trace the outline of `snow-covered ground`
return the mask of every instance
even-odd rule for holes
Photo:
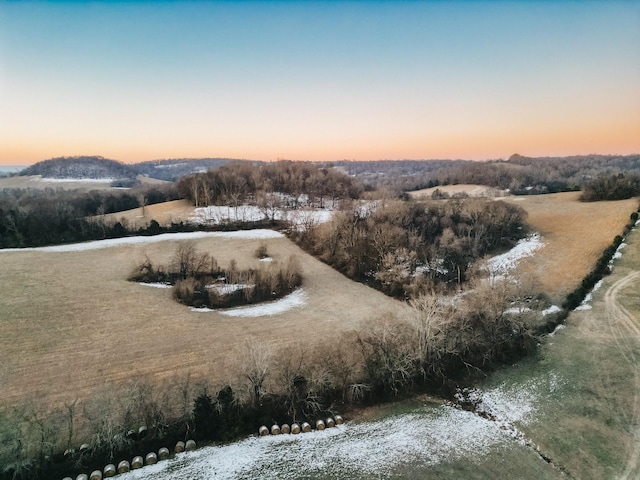
[[[492,276],[504,275],[515,268],[522,259],[533,255],[536,251],[545,245],[539,233],[534,233],[518,242],[512,249],[505,253],[491,258],[486,263],[486,268]]]
[[[333,211],[325,209],[300,209],[294,210],[277,208],[271,209],[263,209],[253,205],[241,205],[237,207],[229,206],[212,206],[196,208],[193,216],[188,219],[190,222],[198,224],[221,224],[235,222],[254,222],[268,219],[281,220],[287,220],[298,226],[313,224],[325,223],[331,219]]]
[[[584,298],[579,306],[574,309],[577,310],[588,310],[592,309],[591,301],[593,300],[593,292],[597,291],[602,285],[603,280],[601,280],[596,283],[591,291]]]
[[[37,176],[29,180],[32,181],[52,183],[72,183],[76,182],[89,183],[109,183],[120,180],[115,178],[107,177],[109,178],[51,178],[45,177]]]
[[[284,238],[284,235],[276,231],[265,229],[256,229],[254,230],[246,230],[223,232],[191,232],[169,233],[152,236],[139,236],[110,239],[72,244],[30,248],[20,248],[0,249],[0,252],[36,251],[45,252],[73,252],[100,249],[115,247],[124,245],[145,244],[171,240],[188,240],[204,238],[245,239],[257,239]]]
[[[280,314],[292,309],[306,305],[308,296],[305,290],[301,288],[278,300],[256,304],[226,309],[213,310],[208,308],[196,308],[192,307],[191,310],[197,312],[210,312],[214,311],[223,315],[235,317],[257,317],[270,316]]]
[[[170,480],[187,478],[248,479],[305,478],[323,477],[336,478],[365,477],[376,478],[392,476],[395,468],[405,464],[427,466],[463,458],[480,458],[494,448],[506,447],[515,438],[521,443],[526,443],[513,424],[523,425],[535,419],[537,398],[563,384],[555,375],[548,378],[528,381],[525,385],[502,386],[485,392],[473,391],[478,401],[478,407],[491,415],[492,421],[470,412],[448,405],[423,407],[411,413],[392,416],[378,421],[346,425],[306,434],[253,437],[225,446],[206,447],[121,476],[122,480],[141,479]]]

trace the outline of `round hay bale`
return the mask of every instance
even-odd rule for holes
[[[281,427],[281,433],[284,434],[289,434],[290,432],[290,426],[287,424],[283,424]]]
[[[135,440],[136,438],[136,432],[133,430],[128,430],[126,434],[126,437],[131,440]]]
[[[145,425],[141,426],[140,426],[138,430],[138,438],[141,439],[145,437],[147,433],[147,426]]]
[[[153,465],[157,463],[158,459],[156,453],[152,452],[151,452],[147,454],[145,458],[145,464],[148,465]]]
[[[185,451],[187,451],[187,452],[196,450],[197,446],[195,441],[193,440],[188,440],[185,445]]]
[[[335,417],[334,417],[336,425],[340,425],[344,423],[344,418],[339,415],[335,415]]]
[[[79,451],[80,453],[84,453],[88,451],[90,447],[90,445],[86,443],[84,443],[80,446]]]
[[[315,426],[316,424],[316,429],[320,431],[325,429],[325,425],[324,421],[320,419],[321,420],[317,420]]]
[[[123,461],[119,462],[117,469],[117,471],[119,474],[129,472],[130,470],[130,465],[128,461],[126,460],[121,460]]]
[[[175,453],[179,453],[184,452],[185,448],[185,444],[183,441],[179,441],[176,443],[175,450],[174,448]]]
[[[300,425],[297,423],[293,423],[291,426],[291,433],[294,434],[299,434],[301,430]]]
[[[65,456],[63,457],[69,457],[75,454],[75,449],[70,448],[65,450],[63,455]]]
[[[89,479],[90,480],[102,480],[103,476],[102,477],[102,472],[99,470],[95,470],[90,474]]]
[[[143,467],[144,463],[143,457],[141,456],[135,456],[132,461],[131,464],[132,469],[138,469]]]
[[[325,420],[325,423],[327,428],[331,428],[335,427],[335,422],[333,418],[329,417]]]
[[[168,449],[169,448],[163,447],[159,449],[158,454],[158,459],[161,460],[165,460],[169,458],[170,454],[170,453]]]
[[[303,422],[301,427],[302,431],[302,432],[307,433],[311,431],[311,427],[309,423],[307,422]]]
[[[274,424],[271,428],[271,435],[278,435],[282,432],[281,431],[280,427],[276,424]]]
[[[71,477],[65,477],[61,480],[73,480],[73,478]],[[5,470],[5,475],[9,473],[11,473],[7,470]],[[6,477],[9,478],[13,478],[13,474],[11,477]]]
[[[85,473],[77,475],[76,480],[88,480],[88,478],[87,474],[83,474]]]
[[[103,472],[103,476],[106,478],[115,476],[117,472],[116,468],[114,464],[109,464],[104,467]]]
[[[264,425],[263,425],[259,427],[259,435],[261,436],[265,436],[269,434],[269,429]]]

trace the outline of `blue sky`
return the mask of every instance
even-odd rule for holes
[[[315,160],[405,158],[502,158],[516,152],[528,155],[640,152],[640,2],[482,2],[366,2],[139,2],[0,2],[0,163],[28,163],[60,155],[96,154],[128,162],[158,158],[215,156],[272,160],[279,158]]]

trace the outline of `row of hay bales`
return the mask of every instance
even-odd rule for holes
[[[279,425],[275,424],[269,429],[268,427],[264,425],[260,426],[258,432],[260,436],[287,434],[292,434],[307,433],[313,431],[311,426],[307,421],[300,424],[296,423]],[[315,429],[319,431],[339,425],[343,424],[344,420],[339,414],[334,417],[329,417],[325,420],[320,419],[315,421]]]
[[[141,456],[135,456],[130,463],[128,460],[123,460],[116,465],[112,464],[106,465],[102,471],[96,469],[89,475],[83,473],[78,475],[75,480],[100,480],[124,473],[128,472],[133,469],[139,469],[146,465],[154,465],[159,461],[168,459],[170,456],[170,452],[168,448],[162,446],[157,453],[153,452],[148,453],[144,458]],[[176,443],[174,450],[175,454],[195,450],[197,447],[195,440],[187,440],[187,442],[180,441]],[[66,477],[62,480],[73,480],[72,477]]]

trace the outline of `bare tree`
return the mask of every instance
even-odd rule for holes
[[[255,338],[246,341],[242,357],[245,361],[241,367],[243,375],[249,383],[249,393],[252,403],[255,407],[259,407],[264,393],[264,384],[268,374],[271,369],[273,360],[272,350],[266,345],[255,340]]]

